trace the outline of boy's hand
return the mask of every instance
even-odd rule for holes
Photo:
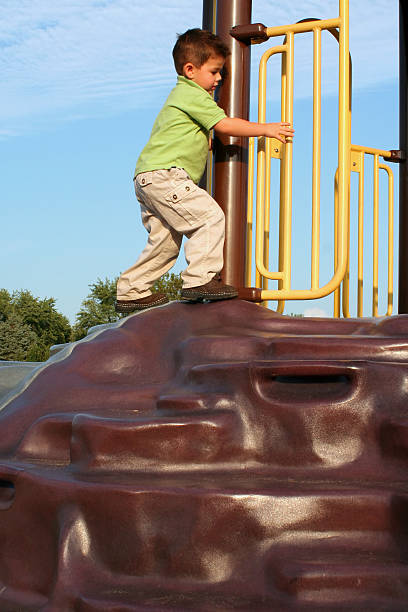
[[[285,144],[288,141],[285,139],[293,137],[294,133],[294,129],[292,128],[290,123],[284,122],[278,123],[268,123],[264,124],[265,131],[264,132],[264,136],[276,139]]]
[[[277,139],[283,143],[286,143],[286,139],[292,137],[295,132],[290,123],[286,122],[274,123],[267,123],[263,124],[249,121],[239,118],[225,117],[214,126],[214,130],[219,133],[231,136],[257,137],[264,136]]]

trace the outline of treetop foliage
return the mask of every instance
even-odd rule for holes
[[[43,361],[49,357],[49,349],[51,345],[69,342],[71,337],[71,329],[68,319],[55,309],[55,300],[51,298],[40,299],[35,297],[27,290],[14,291],[11,295],[6,289],[0,289],[0,359],[9,360]]]
[[[0,322],[0,359],[15,361],[27,361],[31,355],[31,349],[36,346],[38,338],[34,331],[30,327],[24,323],[22,318],[15,312],[11,311],[7,318]]]
[[[29,290],[18,290],[11,294],[5,289],[0,289],[0,360],[17,361],[43,361],[49,358],[49,350],[52,345],[61,344],[80,339],[85,336],[90,328],[97,325],[114,322],[128,315],[119,314],[115,312],[116,289],[117,278],[111,279],[107,278],[103,280],[98,278],[96,282],[89,284],[90,292],[83,301],[80,309],[76,316],[75,325],[71,328],[68,319],[56,310],[54,298],[35,298]],[[152,291],[166,293],[170,301],[180,299],[182,282],[180,275],[167,273],[154,284]]]

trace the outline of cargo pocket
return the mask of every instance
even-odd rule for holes
[[[140,203],[147,205],[149,201],[145,192],[145,189],[147,186],[152,184],[152,172],[151,171],[147,172],[141,173],[135,177],[134,182],[135,192],[136,196]]]
[[[206,216],[207,212],[203,204],[202,199],[197,197],[198,193],[198,187],[191,179],[187,179],[168,193],[165,197],[166,200],[173,210],[191,225],[194,226],[196,222]]]
[[[152,184],[152,173],[151,171],[149,172],[145,172],[137,175],[135,179],[135,186],[142,188],[146,187],[148,185]]]

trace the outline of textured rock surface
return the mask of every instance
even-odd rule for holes
[[[33,372],[34,369],[40,365],[38,362],[18,362],[0,361],[0,404],[9,393],[9,392],[16,388],[27,375],[30,376]]]
[[[408,598],[407,464],[408,460],[408,316],[379,320],[292,319],[239,300],[202,305],[170,304],[131,317],[57,353],[6,400],[0,413],[0,610],[56,610],[103,611],[150,610],[407,610]]]

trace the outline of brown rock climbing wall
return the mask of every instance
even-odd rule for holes
[[[282,316],[240,300],[202,305],[174,303],[124,319],[120,325],[83,341],[51,361],[0,411],[0,611],[87,611],[174,610],[406,610],[408,606],[408,315],[379,321],[296,319]]]

